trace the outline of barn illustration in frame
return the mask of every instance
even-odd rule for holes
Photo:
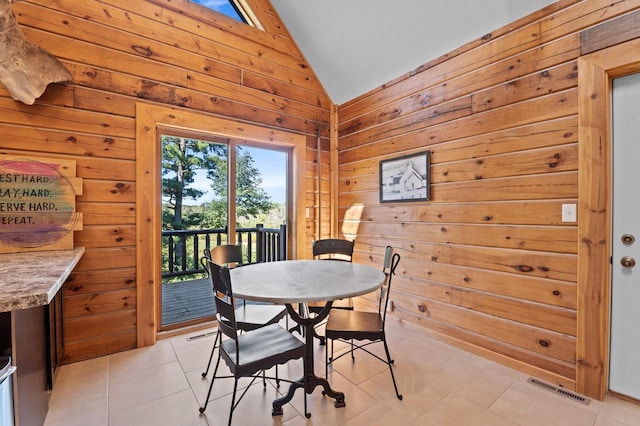
[[[387,160],[380,161],[380,202],[430,201],[430,151],[422,152]]]

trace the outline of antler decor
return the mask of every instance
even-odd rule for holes
[[[0,80],[8,90],[12,98],[29,105],[33,104],[36,98],[40,97],[49,83],[70,81],[72,77],[68,70],[53,56],[42,48],[27,40],[17,22],[11,7],[13,3],[20,0],[0,0]]]

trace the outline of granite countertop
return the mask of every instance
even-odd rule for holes
[[[4,312],[46,305],[52,300],[84,253],[84,247],[80,247],[70,250],[58,250],[4,254],[0,254],[0,312]]]

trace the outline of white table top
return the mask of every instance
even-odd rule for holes
[[[234,296],[243,299],[280,303],[297,303],[334,300],[357,296],[371,292],[379,288],[385,280],[385,276],[382,270],[368,266],[349,262],[325,260],[290,260],[284,261],[253,264],[235,268],[230,271]]]

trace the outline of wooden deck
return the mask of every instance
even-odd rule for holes
[[[212,286],[209,278],[198,279],[162,285],[162,325],[166,325],[179,323],[194,320],[208,316],[212,316],[216,313]],[[247,303],[253,303],[258,304],[264,302],[247,301]],[[241,299],[236,299],[236,303],[241,302]]]
[[[162,325],[179,323],[200,318],[207,316],[211,316],[215,314],[215,307],[211,283],[208,278],[200,279],[167,284],[163,284],[162,289]]]

